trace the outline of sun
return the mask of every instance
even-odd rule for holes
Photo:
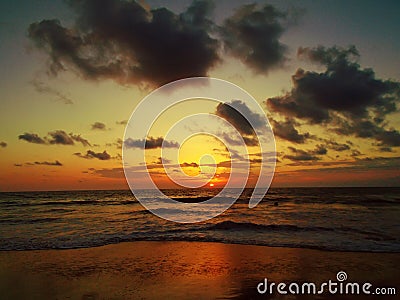
[[[210,183],[209,185],[210,187],[214,187],[214,183]]]

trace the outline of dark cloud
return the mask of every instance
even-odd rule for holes
[[[323,65],[329,65],[333,64],[337,61],[340,60],[344,61],[348,61],[352,59],[357,59],[360,55],[358,51],[354,45],[347,47],[347,49],[341,48],[335,46],[330,48],[327,48],[322,46],[318,46],[314,48],[306,47],[299,47],[297,54],[299,58],[306,59],[312,62],[319,63]]]
[[[372,69],[362,69],[357,61],[359,55],[357,49],[353,46],[346,49],[337,47],[327,48],[321,46],[314,48],[300,48],[298,52],[300,57],[325,66],[326,70],[320,73],[298,69],[292,78],[293,82],[293,87],[291,91],[282,96],[271,98],[266,101],[267,108],[288,117],[293,117],[305,120],[312,124],[329,125],[328,129],[344,135],[354,135],[358,137],[375,139],[385,146],[400,146],[400,133],[393,129],[386,129],[386,115],[398,111],[397,105],[400,99],[400,83],[395,81],[378,79]]]
[[[336,133],[344,135],[353,135],[362,138],[372,138],[378,141],[378,146],[384,146],[395,147],[400,146],[400,132],[392,128],[388,130],[375,123],[373,120],[359,119],[355,119],[349,120],[341,118],[337,118],[336,122],[340,125],[333,128]]]
[[[168,159],[160,157],[158,157],[156,161],[153,162],[153,164],[158,165],[163,165],[163,161],[166,164],[170,164],[172,161]]]
[[[295,166],[319,166],[318,172],[348,172],[357,171],[384,170],[398,170],[400,167],[400,157],[366,157],[366,158],[351,160],[353,161],[340,161],[322,162],[324,161],[316,162],[296,162],[288,165]],[[315,169],[301,169],[293,172],[302,172],[315,171]]]
[[[377,134],[375,137],[379,142],[378,146],[379,145],[382,146],[386,145],[385,146],[397,147],[400,146],[400,132],[394,129],[389,130],[385,130],[381,129]]]
[[[318,160],[319,158],[313,154],[312,154],[300,149],[296,149],[292,147],[289,147],[289,149],[294,153],[292,154],[286,155],[283,157],[294,161],[311,161]]]
[[[191,167],[195,168],[199,168],[199,165],[198,164],[194,162],[190,163],[185,162],[179,165],[183,168]]]
[[[392,148],[390,147],[381,147],[379,150],[382,152],[394,152]]]
[[[111,143],[106,143],[105,146],[110,147],[114,146],[118,149],[121,149],[122,147],[123,142],[122,139],[118,138],[115,142]]]
[[[66,104],[73,104],[73,100],[59,91],[47,85],[43,82],[35,78],[31,82],[31,83],[37,92],[47,94],[54,96],[57,101],[60,101]]]
[[[0,142],[0,147],[3,148],[7,147],[7,143],[3,141]]]
[[[86,139],[82,138],[81,135],[75,135],[77,134],[70,133],[69,135],[74,141],[79,142],[84,146],[91,146],[90,142]]]
[[[313,150],[306,151],[301,149],[293,148],[295,147],[288,147],[288,149],[293,153],[282,156],[285,158],[289,159],[293,161],[315,161],[320,160],[320,159],[319,155],[323,155],[327,154],[327,148],[322,145],[317,145],[315,149]]]
[[[23,134],[18,136],[18,137],[20,140],[24,140],[30,143],[40,144],[44,144],[47,142],[36,134],[34,133],[25,133]]]
[[[28,30],[28,35],[34,42],[36,46],[49,54],[50,61],[50,72],[55,75],[61,71],[72,69],[84,78],[89,79],[112,79],[120,83],[148,84],[158,86],[177,79],[195,76],[205,76],[210,68],[214,66],[219,60],[218,53],[219,43],[217,39],[212,37],[209,32],[212,22],[207,18],[213,7],[212,1],[195,1],[184,13],[176,14],[165,8],[147,10],[137,2],[116,0],[71,0],[67,2],[77,14],[76,23],[69,28],[62,26],[59,20],[45,20],[31,24]]]
[[[223,103],[219,103],[216,109],[215,114],[223,118],[231,124],[243,135],[242,137],[245,142],[247,146],[253,146],[258,145],[258,140],[255,133],[254,129],[259,128],[266,125],[264,120],[262,116],[253,112],[249,109],[245,103],[239,100],[232,100],[231,102]],[[226,139],[231,141],[231,145],[240,144],[240,141],[235,141],[228,136],[230,135],[225,134]],[[239,109],[245,114],[243,115],[239,111]],[[251,124],[253,124],[255,128],[253,128]],[[247,119],[243,116],[246,115]]]
[[[35,165],[40,165],[55,166],[63,166],[62,162],[61,164],[57,159],[55,162],[50,162],[46,161],[40,162],[34,162]]]
[[[53,144],[66,145],[73,145],[77,142],[81,142],[83,146],[91,146],[88,140],[84,139],[80,135],[76,135],[72,133],[68,134],[62,130],[54,130],[56,131],[49,132],[47,137],[42,138],[37,135],[39,134],[31,133],[26,133],[19,135],[18,139],[24,140],[31,143],[53,145]]]
[[[62,130],[57,130],[55,131],[47,133],[49,134],[50,138],[48,138],[48,142],[51,144],[71,145],[74,145],[74,139],[64,131]]]
[[[74,155],[78,156],[78,157],[87,159],[91,159],[95,158],[101,160],[110,160],[112,157],[105,151],[97,153],[91,150],[87,150],[86,154],[84,155],[80,153],[74,153]]]
[[[124,141],[124,143],[125,147],[130,148],[143,148],[143,145],[145,145],[145,149],[150,149],[161,148],[162,146],[168,148],[178,148],[179,146],[180,145],[176,142],[172,141],[166,141],[161,137],[156,138],[152,137],[150,137],[145,140],[135,139],[129,138]]]
[[[27,162],[23,164],[15,164],[13,165],[17,167],[28,166],[40,165],[51,166],[63,166],[63,164],[57,160],[53,162],[46,161],[38,162],[40,161],[31,162]]]
[[[104,123],[100,122],[96,122],[92,124],[91,127],[92,130],[106,130],[106,125]]]
[[[325,140],[326,142],[326,146],[330,149],[340,152],[343,151],[350,150],[350,146],[348,144],[338,143],[334,141],[330,140]]]
[[[216,109],[216,114],[226,120],[230,123],[241,133],[247,135],[254,135],[254,130],[250,122],[257,128],[262,127],[265,123],[263,120],[262,116],[252,112],[245,103],[239,100],[232,100],[231,102],[223,103],[219,103]],[[247,119],[240,113],[238,109],[244,112],[244,114],[250,119]]]
[[[267,73],[270,69],[282,66],[286,60],[287,47],[279,40],[286,29],[289,17],[288,13],[280,11],[274,7],[268,4],[260,8],[256,3],[243,6],[236,10],[235,14],[224,21],[220,30],[226,51],[239,59],[245,64],[257,73]]]
[[[346,141],[346,143],[339,143],[335,141],[332,139],[318,138],[320,137],[313,136],[313,140],[315,140],[324,143],[324,146],[325,148],[340,152],[348,150],[352,149],[351,148],[350,146],[353,146],[353,143],[349,141]]]
[[[308,133],[300,134],[296,128],[294,127],[298,125],[300,125],[292,119],[290,119],[286,118],[285,121],[275,121],[274,119],[270,118],[270,122],[273,128],[273,131],[275,135],[283,139],[296,143],[303,143],[312,136]]]
[[[235,139],[230,136],[232,135],[226,132],[223,132],[219,134],[231,145],[236,146],[241,146],[242,144],[242,143],[239,139]],[[254,135],[250,135],[252,136],[242,136],[243,142],[244,140],[245,145],[250,146],[257,146],[258,144],[258,138]],[[236,152],[235,155],[237,154]]]
[[[117,126],[118,125],[122,125],[125,126],[127,124],[128,120],[123,120],[119,121],[116,121]]]
[[[327,148],[325,146],[321,145],[317,145],[315,151],[314,149],[312,153],[318,155],[323,155],[327,154]]]
[[[71,70],[86,79],[96,80],[103,79],[111,79],[121,84],[133,84],[157,86],[179,79],[196,76],[207,76],[209,70],[221,61],[221,57],[229,54],[239,59],[246,65],[257,73],[265,73],[284,64],[286,60],[287,47],[280,41],[281,36],[298,15],[298,11],[283,12],[270,5],[259,6],[255,4],[241,6],[234,14],[223,21],[221,25],[217,25],[210,19],[214,6],[212,0],[195,0],[183,13],[177,14],[163,7],[153,9],[147,8],[135,1],[111,0],[69,0],[67,2],[76,15],[75,22],[70,26],[63,26],[59,20],[44,20],[30,24],[27,34],[37,48],[47,53],[49,60],[49,74],[56,75],[62,71]]]

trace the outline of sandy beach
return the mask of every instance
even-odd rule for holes
[[[191,299],[299,299],[294,295],[259,295],[256,288],[258,283],[267,277],[269,282],[323,282],[336,279],[337,272],[345,270],[351,282],[370,282],[375,286],[400,288],[400,279],[398,275],[400,264],[400,253],[378,253],[332,252],[306,249],[224,244],[220,243],[178,242],[131,242],[92,248],[61,250],[10,251],[0,251],[0,292],[2,299]],[[374,296],[378,299],[396,299],[398,296]],[[353,299],[349,296],[335,296],[335,299]],[[319,299],[327,298],[332,299],[332,295],[318,295]],[[315,299],[315,296],[302,296],[301,299]],[[367,299],[375,299],[373,295]],[[364,296],[352,296],[358,298]]]

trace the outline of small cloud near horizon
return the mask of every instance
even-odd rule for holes
[[[86,139],[82,138],[81,135],[71,133],[67,134],[64,130],[54,130],[56,131],[49,132],[48,135],[43,138],[38,135],[39,134],[33,133],[29,133],[25,132],[25,133],[18,136],[18,140],[23,140],[30,143],[48,145],[75,145],[75,142],[80,142],[84,146],[91,146],[90,142]]]
[[[15,163],[14,166],[18,167],[27,166],[43,165],[48,166],[63,166],[63,165],[60,161],[56,160],[54,162],[44,161],[27,162],[22,164]]]
[[[94,130],[106,130],[107,128],[105,124],[101,122],[96,122],[92,124],[91,125],[91,129]]]
[[[91,150],[87,150],[86,154],[82,154],[79,152],[73,154],[76,156],[86,159],[91,159],[95,158],[99,160],[108,160],[112,159],[111,155],[106,152],[108,151],[104,150],[103,152],[99,152],[97,153]]]

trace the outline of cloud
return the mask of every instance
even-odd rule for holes
[[[320,160],[320,159],[319,155],[323,155],[327,154],[327,148],[322,145],[317,145],[315,149],[313,150],[306,151],[301,149],[299,149],[292,147],[288,147],[288,148],[293,154],[284,155],[283,157],[289,159],[293,161],[315,161]]]
[[[396,130],[391,128],[387,129],[386,115],[399,111],[397,107],[400,99],[400,83],[390,80],[383,80],[376,77],[373,69],[362,69],[358,63],[359,53],[355,47],[343,48],[336,47],[328,48],[320,46],[315,48],[300,48],[298,52],[299,57],[324,66],[326,70],[320,73],[298,69],[292,77],[293,85],[292,90],[284,95],[267,99],[266,104],[268,109],[290,118],[296,118],[304,120],[311,124],[329,125],[328,129],[343,135],[352,135],[363,138],[373,138],[380,142],[380,145],[391,146],[400,146],[400,133]]]
[[[199,165],[198,164],[194,162],[190,163],[185,162],[179,165],[183,168],[191,167],[194,168],[199,168]]]
[[[114,146],[118,149],[121,149],[123,144],[123,143],[122,139],[118,138],[117,140],[116,138],[116,141],[112,143],[106,143],[105,146],[110,147]]]
[[[163,160],[165,164],[170,164],[172,161],[168,159],[160,157],[158,157],[156,161],[152,162],[152,164],[157,165],[163,165]]]
[[[319,155],[323,155],[327,154],[327,148],[325,146],[321,145],[317,145],[315,150],[312,151],[313,154]]]
[[[125,170],[121,167],[117,167],[115,168],[109,168],[97,169],[91,168],[86,172],[85,170],[85,173],[88,173],[94,175],[98,175],[101,177],[109,178],[120,179],[125,178],[124,171]]]
[[[47,142],[36,134],[34,133],[25,133],[20,135],[17,137],[21,140],[24,140],[30,143],[40,144],[44,144]]]
[[[255,129],[260,128],[266,125],[263,117],[258,114],[253,112],[249,109],[245,103],[239,100],[232,100],[231,102],[223,103],[219,103],[216,109],[215,114],[219,116],[227,121],[235,127],[242,135],[243,139],[248,146],[253,146],[258,145],[258,140],[256,136]],[[229,135],[225,133],[225,138],[233,145],[240,145],[240,141],[236,141],[229,137]],[[239,112],[239,108],[246,116],[246,118]],[[254,128],[251,126],[254,125]]]
[[[46,161],[38,162],[40,161],[31,162],[27,162],[23,164],[15,164],[13,165],[17,167],[28,166],[40,165],[51,166],[63,166],[63,164],[57,160],[53,162]]]
[[[92,130],[106,130],[106,125],[104,123],[100,122],[96,122],[92,124],[91,127]]]
[[[177,79],[196,76],[206,76],[208,72],[219,60],[218,52],[219,44],[218,40],[209,33],[212,23],[208,18],[213,6],[212,1],[194,1],[188,9],[179,15],[165,8],[158,8],[148,10],[135,1],[107,0],[72,0],[67,2],[77,15],[74,25],[68,28],[61,25],[60,20],[44,20],[31,24],[28,29],[28,35],[38,48],[48,53],[50,63],[49,72],[54,75],[62,71],[72,69],[85,79],[111,79],[123,84],[148,84],[154,86],[158,86]]]
[[[128,122],[128,120],[122,120],[120,121],[116,121],[117,126],[118,125],[122,125],[125,126]]]
[[[3,141],[0,142],[0,147],[3,148],[7,147],[7,143]]]
[[[390,147],[381,147],[379,150],[382,152],[394,152],[392,148]]]
[[[90,142],[86,139],[82,138],[81,135],[75,135],[72,133],[69,134],[69,135],[74,141],[79,142],[84,146],[91,146]]]
[[[109,154],[105,151],[97,153],[91,150],[87,150],[86,154],[84,155],[80,153],[75,153],[73,154],[81,158],[87,159],[91,159],[95,158],[101,160],[110,160],[111,158],[110,154]]]
[[[219,103],[216,109],[216,114],[226,120],[230,123],[241,133],[247,135],[254,135],[254,130],[251,124],[258,128],[265,124],[263,120],[262,116],[252,112],[245,103],[239,100],[232,100],[231,102],[223,103]],[[238,110],[239,108],[248,118],[247,120]]]
[[[280,39],[292,17],[287,12],[283,12],[268,4],[261,7],[256,4],[249,4],[241,7],[230,17],[225,20],[220,30],[223,42],[227,52],[239,59],[250,68],[257,73],[265,73],[274,68],[283,66],[286,61],[287,46],[281,43]]]
[[[161,148],[162,146],[166,148],[178,148],[179,146],[180,145],[176,142],[172,141],[166,141],[161,137],[153,138],[155,137],[150,137],[145,140],[143,139],[135,139],[129,138],[124,141],[124,145],[129,149],[130,148],[142,148],[143,150],[143,145],[145,145],[145,149],[152,149]]]
[[[366,158],[351,160],[353,161],[338,161],[322,162],[324,161],[316,162],[309,162],[311,163],[304,162],[294,163],[288,165],[295,166],[307,166],[320,167],[317,172],[346,172],[355,171],[378,170],[398,170],[400,166],[400,157],[366,157]],[[315,169],[296,169],[298,170],[288,172],[300,172],[315,171]]]
[[[235,57],[257,73],[266,73],[272,69],[282,66],[286,61],[287,46],[280,41],[282,35],[291,24],[295,23],[299,11],[281,11],[270,5],[259,6],[255,4],[243,5],[231,16],[222,21],[219,26],[210,19],[215,4],[210,0],[195,0],[184,12],[177,14],[164,7],[150,9],[135,1],[111,0],[68,0],[68,4],[75,14],[75,20],[70,26],[66,26],[56,19],[48,19],[30,24],[27,34],[36,47],[48,55],[49,74],[54,76],[69,69],[85,79],[94,80],[111,79],[120,84],[132,84],[155,87],[179,79],[197,76],[207,76],[208,72],[228,55]]]
[[[357,137],[364,138],[372,138],[378,141],[378,146],[384,146],[395,147],[400,146],[400,132],[392,128],[388,130],[377,124],[373,121],[364,119],[356,119],[349,120],[341,118],[337,118],[336,121],[339,125],[332,129],[337,133],[344,135],[353,135]]]
[[[338,143],[334,141],[330,140],[325,140],[326,144],[326,146],[330,149],[340,152],[343,151],[350,150],[350,146],[348,144]]]
[[[330,65],[335,63],[339,60],[344,61],[348,61],[352,59],[356,59],[360,56],[359,52],[353,44],[347,48],[340,48],[335,46],[330,48],[327,48],[322,46],[318,46],[314,48],[306,47],[300,47],[297,53],[298,57],[309,60],[309,61],[319,63],[323,65]]]
[[[43,82],[35,78],[30,82],[33,86],[37,92],[42,93],[48,94],[55,97],[56,100],[59,101],[63,102],[65,104],[73,104],[73,100],[68,97],[59,91],[49,86],[48,86]]]
[[[224,138],[227,142],[229,144],[233,146],[241,146],[242,144],[242,143],[239,139],[235,139],[230,136],[232,135],[226,132],[222,132],[218,135]],[[250,135],[252,136],[242,136],[242,138],[244,142],[247,146],[257,146],[258,144],[258,138],[254,135]],[[237,153],[233,154],[236,155],[237,155]]]
[[[40,165],[55,166],[63,166],[62,162],[61,164],[57,159],[55,162],[50,162],[46,161],[40,162],[34,162],[35,165]]]
[[[50,137],[48,140],[49,143],[52,144],[70,145],[74,145],[74,139],[64,131],[62,130],[55,130],[57,131],[50,132],[48,133]]]
[[[84,139],[80,135],[76,135],[72,133],[68,134],[62,130],[54,130],[56,131],[49,132],[47,137],[42,138],[38,136],[40,135],[33,133],[25,133],[17,137],[21,140],[24,140],[31,143],[53,145],[53,144],[66,145],[73,145],[77,142],[81,142],[83,146],[91,146],[88,140]]]
[[[295,125],[299,125],[292,119],[290,119],[286,118],[284,122],[280,121],[281,122],[273,120],[275,119],[269,118],[270,122],[273,128],[274,135],[294,143],[303,143],[312,136],[308,133],[302,134],[301,135],[295,127]]]

